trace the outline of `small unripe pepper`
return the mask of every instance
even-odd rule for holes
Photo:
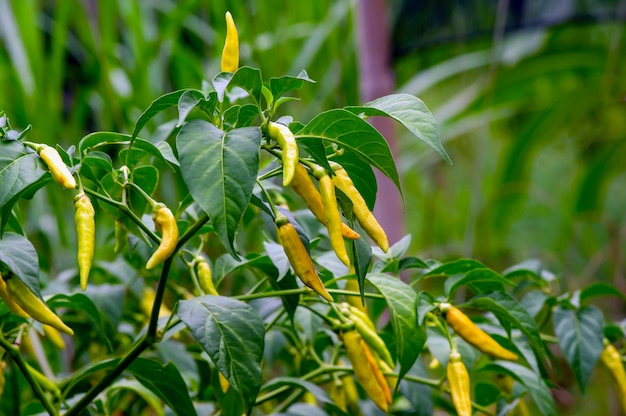
[[[295,273],[301,280],[304,284],[312,289],[328,301],[333,302],[334,300],[325,287],[316,270],[311,258],[294,227],[283,214],[276,217],[277,232],[279,241],[282,246],[289,261]]]
[[[355,377],[369,398],[384,412],[388,411],[389,404],[386,395],[373,372],[368,360],[368,357],[363,344],[361,335],[355,330],[350,330],[343,333],[343,340],[348,358],[352,365]]]
[[[331,245],[337,256],[346,266],[350,267],[350,262],[343,238],[341,226],[342,222],[338,207],[335,191],[335,186],[332,180],[328,174],[322,174],[318,179],[320,187],[320,192],[325,211],[326,219],[326,224],[328,231]]]
[[[619,351],[606,339],[604,340],[605,346],[600,357],[601,361],[609,371],[612,377],[613,385],[623,413],[626,414],[626,374]]]
[[[179,232],[176,220],[169,208],[162,204],[158,204],[153,213],[153,218],[155,225],[155,229],[162,234],[160,245],[148,261],[145,268],[149,270],[160,264],[172,255],[178,242]]]
[[[309,209],[318,221],[324,225],[326,225],[326,216],[320,193],[315,187],[305,167],[298,163],[295,169],[295,173],[290,184],[291,188],[303,199]],[[343,237],[354,240],[361,236],[342,221],[342,231]]]
[[[19,279],[15,277],[11,277],[5,280],[7,289],[9,295],[26,313],[39,322],[49,325],[63,332],[74,335],[73,330],[63,323],[61,319],[49,309],[45,303],[33,294],[27,286]]]
[[[369,209],[365,201],[353,183],[353,182],[343,167],[337,164],[333,164],[333,169],[335,174],[332,179],[336,187],[340,189],[352,201],[353,207],[353,213],[365,231],[386,254],[389,248],[388,239],[385,232]]]
[[[221,71],[234,73],[238,69],[239,63],[239,50],[238,33],[232,16],[230,12],[226,12],[225,18],[226,22],[226,30],[227,28],[225,44],[223,50],[221,62]]]
[[[79,269],[80,281],[80,285],[83,291],[86,290],[90,270],[92,265],[95,243],[95,211],[88,196],[83,193],[79,193],[74,199],[75,211],[75,222],[78,240],[78,252],[77,256]]]
[[[457,412],[458,416],[471,416],[472,412],[470,382],[469,374],[457,350],[453,348],[450,354],[447,369],[447,376],[450,387],[451,395],[454,406]]]
[[[459,336],[482,352],[496,358],[515,361],[519,358],[516,354],[504,348],[485,332],[473,323],[464,313],[454,306],[443,302],[439,307],[441,311],[445,314],[445,318],[448,324]]]
[[[197,274],[199,286],[205,294],[214,295],[219,295],[216,289],[212,278],[212,274],[210,266],[204,258],[200,257],[199,258],[197,266],[198,270]]]
[[[59,349],[63,351],[66,347],[66,344],[58,330],[48,325],[42,325],[44,333],[47,339]]]
[[[283,177],[283,186],[289,186],[294,177],[296,168],[299,163],[299,150],[296,142],[295,137],[288,127],[280,123],[270,122],[268,126],[268,132],[269,138],[276,141],[280,147],[282,151]]]
[[[57,150],[54,148],[44,144],[38,145],[37,151],[42,160],[46,163],[54,179],[63,186],[68,189],[75,189],[77,185],[75,180],[68,168],[61,158]]]

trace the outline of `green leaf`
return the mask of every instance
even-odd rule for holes
[[[263,85],[261,71],[258,69],[245,66],[239,68],[233,75],[227,87],[239,87],[247,91],[254,100],[259,103],[261,99],[261,92]]]
[[[546,416],[557,416],[556,408],[553,397],[546,383],[536,374],[524,366],[512,362],[500,360],[496,360],[482,367],[480,371],[494,371],[500,373],[504,372],[525,386],[528,390],[530,395],[533,399],[541,415]]]
[[[184,89],[165,94],[154,100],[146,110],[141,114],[136,123],[129,141],[129,149],[133,146],[135,138],[137,137],[139,133],[148,122],[151,119],[157,114],[171,107],[178,105],[180,98],[185,92],[189,91],[188,89]],[[83,148],[79,146],[81,153]]]
[[[28,151],[22,143],[15,141],[9,142],[0,142],[0,206],[4,206],[9,201],[19,195],[31,185],[35,183],[48,173],[38,155],[34,152]]]
[[[439,153],[444,160],[451,164],[451,160],[442,146],[436,121],[427,106],[418,98],[409,94],[394,94],[381,97],[362,106],[346,107],[346,109],[356,114],[362,114],[366,117],[375,116],[384,116],[391,117],[405,126],[410,132]]]
[[[285,93],[293,90],[302,88],[304,82],[315,83],[315,80],[310,79],[306,71],[302,70],[296,77],[291,76],[273,77],[269,80],[270,91],[273,95],[274,100],[277,100]]]
[[[189,114],[199,103],[203,101],[207,101],[207,97],[205,95],[202,91],[190,89],[185,91],[180,97],[178,101],[178,110],[179,114],[178,121],[175,127],[180,127],[184,122]]]
[[[595,297],[602,296],[616,296],[622,300],[626,300],[626,295],[619,290],[615,287],[611,285],[604,283],[593,283],[588,286],[580,291],[579,299],[581,304],[590,299]]]
[[[26,285],[34,295],[41,299],[39,280],[39,261],[37,253],[31,242],[25,236],[10,232],[6,232],[0,240],[0,263],[2,263],[18,278]]]
[[[427,314],[431,312],[437,308],[437,303],[436,305],[434,299],[427,291],[423,291],[418,293],[417,300],[417,322],[420,327],[423,323]]]
[[[457,290],[464,285],[468,285],[475,293],[485,292],[491,290],[502,290],[503,285],[517,286],[514,283],[508,280],[498,273],[488,268],[477,268],[466,273],[465,275],[458,278],[451,278],[446,281],[445,288],[447,297],[451,298]]]
[[[561,306],[557,306],[554,311],[553,319],[555,332],[562,350],[575,375],[581,390],[584,394],[586,385],[604,348],[603,341],[603,332],[604,320],[602,312],[594,306],[586,306],[576,310],[566,309]]]
[[[523,334],[527,337],[528,341],[538,352],[545,353],[545,347],[541,340],[539,331],[533,319],[523,306],[514,298],[506,293],[502,292],[494,292],[484,295],[480,295],[471,299],[464,306],[474,307],[492,312],[498,319],[509,323],[521,330]]]
[[[139,357],[128,368],[142,385],[154,393],[170,407],[176,415],[183,416],[197,414],[190,397],[187,386],[176,366],[171,361],[164,365],[157,361],[145,358]]]
[[[106,327],[104,317],[92,299],[88,296],[82,293],[75,293],[70,295],[59,293],[48,299],[47,303],[55,308],[62,308],[62,307],[78,311],[84,313],[92,319],[97,325],[101,332],[105,333]]]
[[[437,276],[441,275],[445,276],[449,276],[457,274],[466,273],[474,269],[481,268],[485,268],[485,265],[480,262],[476,260],[470,259],[461,259],[445,263],[427,272],[425,276]]]
[[[157,416],[165,416],[164,409],[157,396],[151,391],[147,389],[141,384],[135,380],[122,379],[113,384],[105,390],[110,402],[112,401],[114,392],[118,390],[130,390],[142,398],[155,412]]]
[[[250,127],[235,129],[225,133],[206,121],[194,119],[182,128],[177,137],[177,147],[181,164],[181,173],[190,193],[198,204],[209,216],[219,238],[232,255],[238,258],[234,243],[235,233],[250,200],[258,171],[261,133],[258,127]]]
[[[402,192],[394,159],[388,144],[383,136],[365,120],[344,109],[335,109],[321,113],[313,119],[297,133],[296,139],[310,147],[317,141],[323,141],[327,144],[336,144],[339,148],[344,149],[344,155],[358,158],[378,169],[392,181],[400,192]],[[322,155],[311,155],[318,160]]]
[[[422,327],[417,326],[417,320],[416,307],[417,297],[412,288],[397,278],[385,274],[377,273],[371,273],[367,275],[367,280],[378,289],[385,298],[389,311],[389,315],[395,337],[398,361],[400,365],[399,380],[405,375],[414,364],[426,341],[426,334]]]
[[[247,304],[231,298],[209,295],[179,302],[178,316],[191,331],[193,335],[207,353],[217,368],[228,380],[232,387],[239,391],[246,402],[250,405],[254,403],[260,387],[262,374],[260,364],[262,358],[264,345],[264,323],[254,309]]]

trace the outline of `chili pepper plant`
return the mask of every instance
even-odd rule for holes
[[[419,414],[558,414],[553,394],[559,387],[558,372],[570,371],[582,392],[601,362],[625,412],[626,382],[621,352],[624,335],[622,326],[606,321],[601,309],[591,303],[601,296],[625,297],[611,285],[593,285],[572,293],[559,293],[556,278],[535,262],[495,271],[486,262],[465,258],[442,261],[407,254],[410,236],[391,242],[373,213],[377,193],[376,170],[387,176],[402,194],[401,181],[388,142],[367,120],[373,116],[391,117],[425,144],[422,151],[435,151],[448,162],[433,115],[419,98],[405,94],[386,95],[366,104],[329,109],[307,120],[293,120],[284,104],[297,105],[298,90],[317,86],[304,69],[299,74],[266,78],[261,69],[239,65],[238,37],[233,17],[227,14],[228,34],[221,62],[222,70],[200,87],[174,91],[156,98],[137,118],[132,132],[98,131],[85,135],[68,148],[30,140],[37,127],[12,128],[9,114],[0,113],[0,394],[0,413],[18,415],[192,415],[291,414],[332,415]],[[61,192],[68,203],[59,206],[41,205],[40,215],[68,217],[66,236],[74,251],[63,269],[39,261],[45,251],[60,250],[30,232],[20,207],[48,192]],[[176,186],[176,198],[163,198],[165,188]]]

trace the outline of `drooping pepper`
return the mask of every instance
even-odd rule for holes
[[[461,311],[453,305],[446,303],[442,303],[439,307],[441,311],[445,314],[445,318],[448,324],[459,336],[472,345],[480,351],[493,357],[502,359],[515,361],[519,358],[516,354],[504,348],[485,332],[477,326]]]
[[[361,344],[364,351],[373,374],[375,378],[382,390],[384,394],[385,399],[388,404],[392,404],[392,399],[389,385],[380,368],[378,364],[378,360],[376,359],[363,339],[362,338]]]
[[[458,351],[454,347],[450,354],[447,369],[447,376],[450,388],[452,400],[458,416],[471,416],[472,412],[470,382],[469,374],[464,364]]]
[[[606,339],[604,340],[605,346],[600,356],[601,361],[609,371],[612,377],[613,385],[623,413],[626,414],[626,373],[619,351]]]
[[[325,212],[326,220],[326,224],[328,231],[331,245],[337,256],[346,266],[350,267],[350,260],[348,256],[343,237],[341,226],[342,222],[338,207],[335,191],[335,186],[332,180],[328,174],[324,172],[323,174],[317,175],[320,188],[320,192]]]
[[[352,201],[353,207],[353,213],[365,231],[386,254],[389,248],[388,239],[385,232],[369,209],[365,201],[355,186],[346,171],[339,164],[333,163],[332,165],[335,174],[332,179],[336,187],[340,189]]]
[[[199,286],[205,294],[214,295],[219,295],[216,289],[212,278],[212,274],[210,266],[207,261],[203,258],[199,256],[197,266],[198,270],[197,274]]]
[[[159,204],[154,208],[153,218],[155,225],[155,229],[162,234],[160,245],[148,261],[145,268],[149,270],[160,264],[172,255],[178,242],[179,232],[176,219],[170,210],[163,204]]]
[[[234,73],[238,69],[239,63],[239,48],[238,33],[232,16],[230,12],[226,12],[225,17],[227,30],[225,43],[222,54],[221,65],[221,71]]]
[[[291,188],[303,199],[309,209],[318,221],[324,225],[326,225],[326,216],[320,193],[315,187],[305,167],[298,163],[296,166],[294,176],[290,184]],[[346,224],[342,222],[342,233],[343,237],[354,240],[359,238],[361,236]]]
[[[343,341],[348,358],[353,367],[355,377],[369,398],[382,410],[387,413],[389,405],[386,395],[373,372],[368,360],[365,350],[361,335],[355,330],[350,330],[343,333]]]
[[[54,179],[63,186],[68,189],[75,189],[77,185],[75,180],[68,168],[61,158],[57,150],[54,148],[44,144],[42,144],[37,147],[37,151],[42,160],[46,163]]]
[[[44,333],[47,339],[55,346],[61,350],[65,350],[66,346],[65,342],[62,337],[58,330],[48,325],[42,325]]]
[[[49,309],[45,303],[33,294],[27,286],[19,279],[11,276],[10,276],[5,280],[8,294],[15,302],[19,306],[29,315],[36,320],[42,323],[47,324],[63,332],[74,335],[73,330],[63,323],[61,319]]]
[[[95,243],[95,211],[88,196],[83,193],[79,193],[74,199],[75,211],[75,222],[78,240],[78,252],[77,256],[79,269],[80,281],[80,285],[83,291],[86,290],[90,270],[92,265]]]
[[[0,297],[7,305],[10,311],[15,314],[25,319],[29,319],[31,318],[11,297],[8,292],[7,287],[5,282],[2,278],[2,276],[0,273]]]
[[[274,122],[270,122],[268,126],[268,134],[271,139],[276,141],[280,147],[282,151],[283,177],[283,186],[289,186],[295,175],[296,168],[299,164],[299,150],[296,142],[295,137],[288,127],[282,124]]]
[[[280,244],[282,245],[286,255],[295,273],[301,280],[304,284],[312,289],[328,301],[333,302],[334,300],[325,287],[316,270],[311,258],[294,227],[284,215],[278,215],[275,222],[278,229],[277,233]]]
[[[370,325],[362,320],[358,315],[353,313],[354,314],[349,315],[349,319],[353,321],[356,329],[369,347],[373,349],[380,357],[384,361],[391,367],[395,365],[388,349],[385,343],[379,335],[376,329],[372,329]]]

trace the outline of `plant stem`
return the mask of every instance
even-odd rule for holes
[[[35,394],[47,412],[52,416],[58,415],[59,413],[53,406],[48,399],[38,383],[34,379],[27,367],[18,350],[14,345],[9,342],[2,336],[0,336],[0,345],[7,353],[18,367],[32,388]]]
[[[233,296],[233,298],[241,301],[248,300],[263,298],[267,297],[284,296],[298,294],[303,294],[307,293],[309,289],[305,288],[299,288],[297,289],[291,289],[283,290],[268,292],[255,293],[251,294],[237,296]]]

